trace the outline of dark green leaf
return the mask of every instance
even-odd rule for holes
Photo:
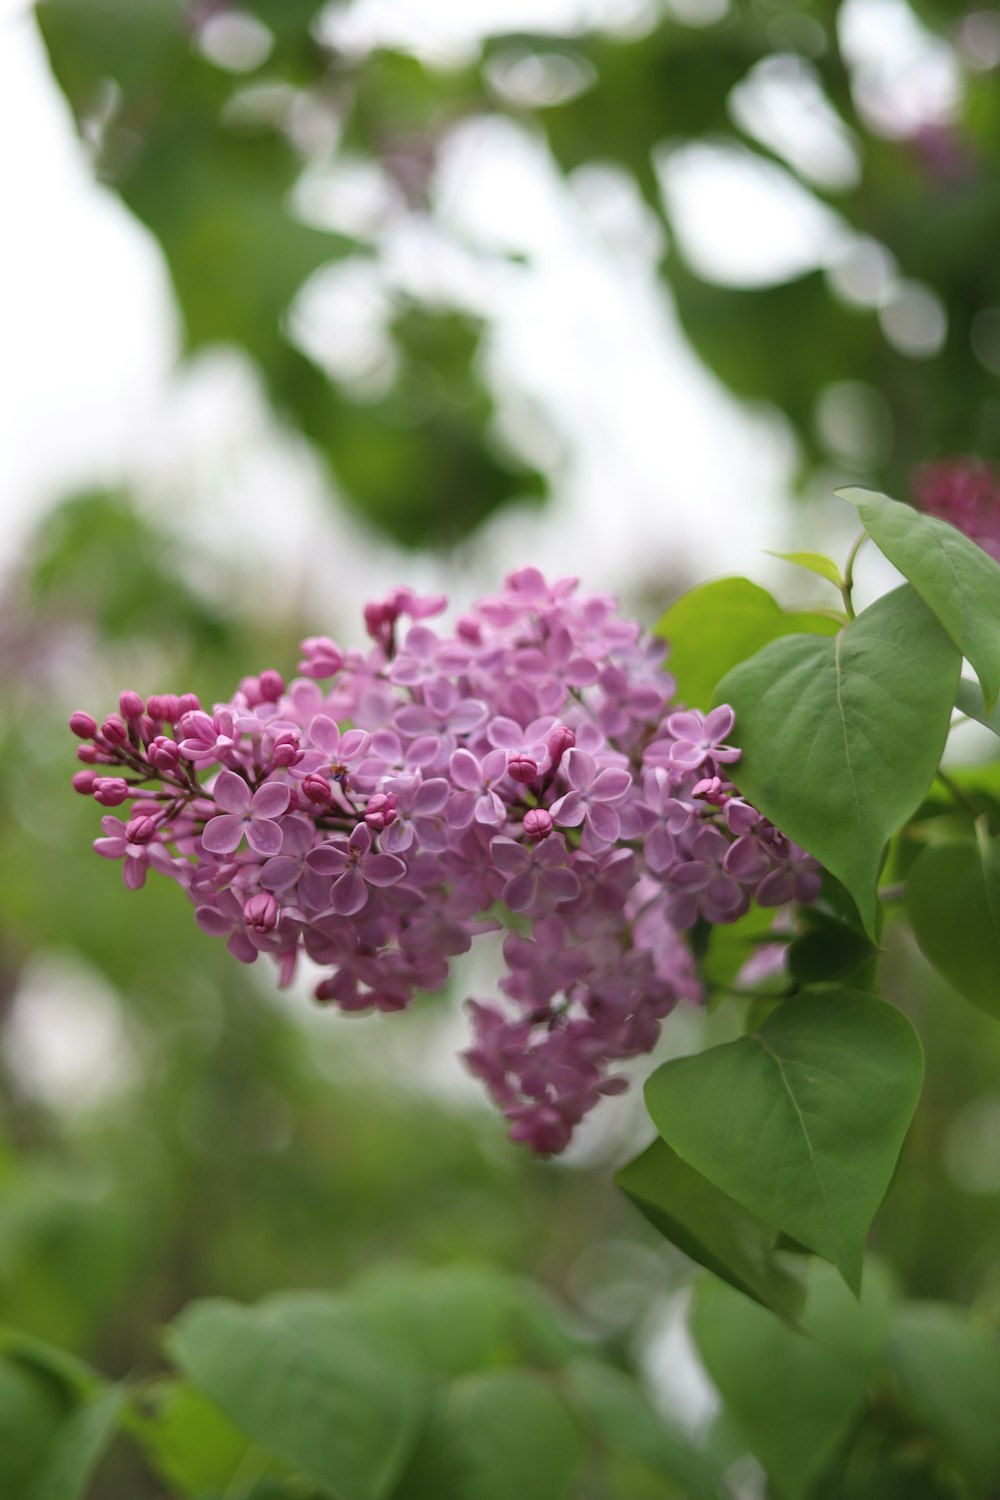
[[[465,1481],[461,1500],[565,1500],[574,1493],[574,1484],[583,1455],[581,1434],[562,1397],[545,1377],[531,1371],[512,1369],[462,1377],[452,1385],[447,1404],[447,1426],[451,1444],[464,1456]]]
[[[664,1141],[659,1139],[617,1173],[616,1182],[654,1226],[685,1253],[747,1295],[792,1320],[802,1308],[803,1284],[780,1256],[775,1255],[776,1232],[690,1166]]]
[[[834,1263],[852,1288],[858,1290],[865,1235],[888,1187],[920,1090],[923,1068],[920,1044],[910,1023],[890,1005],[867,994],[832,987],[807,992],[779,1006],[753,1035],[661,1066],[646,1083],[646,1104],[659,1133],[686,1162],[757,1216]]]
[[[799,1500],[806,1495],[861,1408],[868,1382],[885,1340],[887,1324],[887,1293],[880,1279],[868,1273],[861,1304],[854,1301],[834,1273],[818,1262],[811,1269],[808,1300],[803,1318],[804,1333],[797,1332],[718,1282],[704,1281],[697,1288],[690,1324],[700,1354],[725,1403],[727,1412],[783,1497]]]
[[[793,978],[803,985],[835,982],[849,978],[873,963],[878,951],[874,944],[858,929],[818,909],[806,909],[803,914],[807,930],[790,944],[788,951],[788,969]]]
[[[658,621],[654,633],[670,642],[669,669],[676,681],[678,700],[688,706],[709,709],[716,684],[729,670],[777,638],[796,633],[832,636],[839,629],[836,618],[817,613],[786,613],[766,590],[744,578],[733,577],[704,584],[681,596]]]
[[[888,839],[918,807],[933,780],[946,739],[959,675],[960,657],[936,618],[907,584],[875,602],[831,640],[797,635],[773,642],[718,682],[714,697],[735,707],[736,723],[732,738],[744,753],[730,771],[741,791],[786,834],[814,854],[851,891],[869,934],[876,930],[876,880]]]
[[[368,1320],[411,1348],[414,1361],[420,1369],[451,1377],[514,1359],[514,1288],[508,1279],[486,1268],[457,1265],[425,1272],[394,1270],[382,1272],[356,1288],[353,1300]]]
[[[945,1304],[913,1302],[903,1304],[896,1313],[890,1335],[890,1359],[904,1401],[928,1429],[937,1436],[965,1472],[972,1496],[985,1495],[1000,1481],[1000,1344],[987,1331],[971,1322],[964,1310]]]
[[[968,659],[979,677],[987,710],[992,711],[1000,693],[1000,566],[979,546],[950,524],[872,491],[850,488],[837,492],[857,507],[866,530],[886,557],[901,571],[936,615],[959,650]]]
[[[24,1500],[82,1500],[99,1463],[110,1446],[118,1430],[124,1395],[121,1387],[110,1387],[91,1397],[61,1424],[49,1443],[42,1464],[28,1487],[20,1493]]]
[[[218,1300],[195,1303],[183,1312],[169,1335],[169,1351],[190,1381],[252,1439],[339,1500],[379,1500],[390,1492],[416,1439],[417,1401],[414,1377],[396,1349],[339,1300],[319,1294],[289,1293],[275,1296],[252,1308]]]
[[[970,1001],[1000,1020],[1000,840],[982,833],[976,840],[933,843],[922,850],[908,870],[906,885],[906,906],[916,940],[931,964]]]

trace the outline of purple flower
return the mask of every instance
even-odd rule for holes
[[[507,878],[501,893],[502,900],[512,911],[525,912],[535,907],[540,901],[551,905],[575,897],[579,890],[579,883],[574,873],[566,867],[566,846],[561,836],[554,835],[533,845],[526,845],[502,836],[493,838],[490,844],[490,854],[496,868]]]
[[[578,748],[567,751],[564,763],[571,790],[555,802],[550,809],[554,821],[563,826],[575,827],[583,824],[600,843],[612,843],[619,837],[621,823],[614,804],[620,803],[632,787],[632,780],[628,771],[612,766],[599,771],[594,757]]]
[[[346,917],[360,912],[367,902],[369,895],[368,886],[387,887],[400,880],[406,873],[406,866],[402,860],[391,854],[372,853],[372,831],[362,822],[355,827],[348,839],[336,839],[313,850],[305,861],[313,874],[335,877],[330,892],[330,905],[337,914]]]
[[[223,811],[209,821],[202,836],[203,848],[217,856],[236,852],[245,834],[249,847],[260,855],[273,856],[279,853],[282,843],[281,825],[274,820],[287,810],[290,799],[290,789],[282,783],[267,782],[252,794],[246,781],[231,771],[223,769],[218,775],[212,789],[215,804]]]
[[[707,716],[696,710],[671,714],[667,719],[667,730],[675,738],[670,750],[670,764],[686,771],[696,770],[710,759],[718,763],[731,763],[739,759],[740,751],[736,748],[720,743],[732,729],[735,719],[731,706],[723,705],[711,711]]]
[[[507,753],[499,749],[487,751],[481,761],[468,749],[460,748],[452,754],[449,765],[452,781],[461,791],[449,804],[449,821],[456,826],[466,826],[471,820],[490,826],[501,826],[506,819],[506,805],[494,787],[505,778],[507,766]]]
[[[393,820],[382,834],[382,848],[397,855],[409,849],[415,840],[424,850],[441,853],[448,845],[443,814],[451,794],[449,783],[443,778],[432,778],[426,781],[415,778],[390,778],[384,782],[384,793],[395,798]]]
[[[94,841],[94,849],[106,859],[124,859],[123,880],[128,889],[135,890],[144,886],[151,853],[147,840],[141,843],[133,842],[127,835],[127,827],[116,817],[109,815],[102,819],[102,829],[105,836]]]

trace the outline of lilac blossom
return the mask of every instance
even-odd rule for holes
[[[574,579],[548,580],[528,566],[461,617],[451,632],[429,624],[445,603],[399,588],[365,610],[370,646],[343,649],[324,635],[303,641],[299,677],[287,683],[273,668],[242,679],[230,702],[203,709],[194,695],[124,693],[104,720],[81,709],[69,721],[78,746],[74,790],[124,814],[104,817],[96,851],[121,862],[126,886],[139,888],[151,869],[177,882],[192,902],[198,926],[246,964],[265,954],[288,985],[301,953],[323,968],[315,996],[346,1011],[398,1011],[447,981],[450,961],[509,915],[498,994],[468,1004],[473,1039],[464,1059],[504,1113],[512,1138],[545,1153],[563,1150],[585,1113],[626,1084],[617,1067],[651,1048],[673,1006],[701,998],[700,980],[685,932],[697,922],[730,923],[755,902],[779,907],[816,898],[819,867],[739,795],[729,776],[740,752],[727,742],[735,719],[725,705],[707,714],[675,708],[662,644],[619,616],[609,595],[580,596]]]

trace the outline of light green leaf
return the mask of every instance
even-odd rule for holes
[[[839,588],[842,580],[841,570],[833,560],[825,555],[809,551],[780,552],[767,550],[769,555],[804,569],[825,579]]]
[[[461,1500],[564,1500],[573,1494],[577,1473],[583,1457],[582,1436],[562,1397],[545,1377],[531,1371],[512,1369],[465,1376],[452,1385],[447,1402],[446,1421],[451,1446],[463,1456],[465,1477]]]
[[[1000,839],[990,837],[983,831],[977,840],[932,843],[922,850],[909,868],[906,885],[906,908],[918,944],[931,964],[971,1002],[1000,1020]]]
[[[338,1299],[320,1294],[284,1293],[267,1299],[254,1308],[220,1300],[198,1302],[185,1309],[169,1334],[169,1352],[186,1376],[249,1437],[339,1500],[378,1500],[389,1494],[415,1441],[418,1410],[414,1376],[396,1348]]]
[[[793,1500],[806,1496],[852,1423],[863,1402],[868,1382],[886,1338],[888,1309],[885,1283],[868,1272],[863,1300],[856,1303],[833,1272],[818,1262],[811,1270],[808,1301],[803,1318],[805,1333],[796,1332],[720,1283],[706,1280],[697,1286],[691,1317],[691,1330],[702,1359],[725,1402],[727,1414],[764,1467],[781,1497]]]
[[[857,508],[866,530],[886,557],[900,570],[936,615],[958,649],[967,658],[979,677],[987,710],[992,711],[1000,692],[1000,566],[978,545],[953,526],[874,491],[848,487],[837,492]]]
[[[485,1267],[454,1265],[439,1270],[417,1271],[394,1268],[380,1272],[354,1287],[352,1299],[368,1320],[411,1348],[415,1364],[421,1369],[451,1376],[514,1360],[514,1290],[510,1280]]]
[[[570,1366],[567,1375],[570,1391],[587,1412],[589,1427],[596,1427],[606,1445],[626,1453],[677,1484],[687,1500],[720,1500],[722,1469],[680,1433],[673,1430],[650,1404],[634,1380],[612,1366],[592,1360],[581,1360]]]
[[[252,1450],[251,1442],[221,1411],[200,1392],[185,1382],[171,1379],[162,1381],[144,1392],[144,1405],[150,1410],[131,1414],[129,1426],[141,1444],[152,1467],[169,1484],[184,1493],[225,1492]],[[268,1467],[271,1461],[262,1453],[260,1469]]]
[[[694,1169],[663,1140],[658,1140],[616,1174],[616,1183],[660,1233],[698,1263],[713,1271],[740,1291],[787,1318],[794,1319],[802,1308],[804,1293],[802,1282],[775,1252],[776,1232]]]
[[[909,1302],[897,1309],[890,1336],[890,1360],[905,1404],[943,1444],[964,1470],[973,1496],[989,1494],[1000,1480],[1000,1344],[984,1330],[971,1322],[964,1310],[944,1304]]]
[[[121,1387],[110,1387],[98,1393],[72,1413],[60,1426],[49,1443],[43,1463],[26,1489],[20,1492],[24,1500],[82,1500],[99,1463],[117,1434],[125,1394]]]
[[[888,1187],[903,1140],[919,1096],[923,1070],[921,1045],[910,1023],[890,1005],[867,994],[831,987],[804,992],[779,1006],[755,1033],[697,1055],[666,1062],[646,1081],[645,1098],[652,1120],[668,1145],[691,1166],[759,1218],[835,1264],[853,1290],[858,1290],[865,1236]]]
[[[956,707],[962,713],[984,725],[1000,737],[1000,705],[996,706],[991,712],[987,712],[980,686],[976,683],[964,678],[959,683],[956,699]]]
[[[876,881],[888,839],[915,812],[933,781],[948,731],[960,670],[960,656],[930,610],[906,584],[876,602],[830,640],[798,635],[776,641],[726,675],[716,687],[715,700],[732,704],[737,718],[731,738],[744,752],[730,772],[740,791],[782,830],[819,859],[852,894],[869,934],[876,935]]]
[[[676,682],[678,702],[704,710],[711,706],[714,688],[725,673],[779,637],[795,633],[834,635],[839,627],[836,618],[817,613],[786,613],[766,590],[744,578],[730,577],[702,585],[681,596],[662,616],[653,631],[670,642],[669,669]]]

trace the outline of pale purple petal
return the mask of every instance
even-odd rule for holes
[[[503,888],[502,897],[505,904],[513,911],[525,911],[534,903],[537,891],[537,875],[533,869],[527,868],[508,881]]]
[[[232,921],[228,919],[214,906],[204,905],[195,910],[195,919],[198,926],[209,935],[218,937],[228,934],[232,928]]]
[[[590,797],[605,802],[616,802],[627,794],[632,785],[632,778],[626,770],[612,767],[599,771],[590,788]]]
[[[249,807],[251,800],[250,788],[244,779],[227,769],[223,769],[214,782],[211,793],[216,803],[226,814],[241,814]]]
[[[414,837],[414,830],[409,821],[404,819],[400,819],[390,825],[381,835],[381,842],[383,849],[397,853],[401,853],[409,849],[413,843]]]
[[[357,855],[366,855],[372,847],[372,832],[366,823],[362,822],[355,826],[351,833],[348,841],[350,849]]]
[[[549,809],[554,821],[564,826],[577,826],[583,822],[587,808],[580,793],[576,791],[571,791],[555,802]]]
[[[349,857],[345,850],[326,843],[316,848],[306,858],[306,866],[316,874],[328,876],[343,874],[349,863]]]
[[[268,860],[260,870],[260,884],[267,890],[276,891],[285,889],[294,884],[299,877],[302,867],[301,859],[282,854]]]
[[[449,765],[450,774],[455,784],[464,790],[477,791],[482,787],[483,774],[479,763],[474,755],[466,749],[462,748],[455,751],[451,757]]]
[[[440,813],[446,805],[452,790],[445,778],[433,778],[420,785],[413,799],[412,808],[413,814],[425,816]]]
[[[308,727],[308,736],[311,743],[321,749],[330,758],[332,759],[339,755],[341,738],[339,727],[335,721],[326,715],[321,714],[312,719]]]
[[[675,860],[675,841],[665,827],[659,825],[650,831],[644,846],[646,862],[650,869],[658,874],[666,872]]]
[[[290,790],[287,785],[277,782],[269,782],[259,788],[254,795],[250,804],[255,820],[276,818],[286,811],[290,800]]]
[[[620,820],[614,809],[605,802],[595,802],[589,806],[587,820],[592,831],[596,834],[598,838],[608,843],[612,843],[618,838],[620,831]]]
[[[386,887],[394,884],[406,874],[407,868],[402,860],[390,854],[376,854],[364,859],[362,866],[363,879],[370,884],[379,887]]]
[[[354,729],[348,731],[342,736],[340,744],[340,758],[345,761],[349,761],[362,754],[366,753],[371,742],[371,737],[367,731]]]
[[[585,751],[578,748],[571,748],[567,753],[564,763],[570,784],[576,791],[583,792],[587,791],[593,783],[596,772],[596,763],[593,757]]]
[[[524,733],[514,720],[499,715],[491,721],[488,727],[487,733],[490,743],[493,747],[510,751],[517,751],[523,749]]]
[[[103,857],[111,859],[120,859],[124,854],[128,843],[123,836],[114,837],[100,838],[93,842],[93,848]]]
[[[275,856],[279,854],[282,843],[282,831],[279,823],[263,818],[256,818],[248,823],[246,827],[247,842],[256,853],[267,856]]]
[[[352,866],[333,884],[330,894],[330,900],[333,910],[343,916],[350,916],[360,911],[368,902],[368,891],[365,882],[357,868]]]
[[[234,852],[240,844],[246,824],[242,816],[224,814],[213,817],[208,823],[202,835],[202,846],[212,854],[226,854]],[[280,846],[280,835],[279,844],[272,852],[276,854]],[[239,783],[245,787],[245,783]]]
[[[580,890],[580,884],[578,878],[571,870],[564,868],[551,868],[544,871],[540,877],[541,883],[545,891],[560,901],[572,899],[578,895]]]
[[[735,713],[730,705],[722,705],[712,710],[706,717],[704,724],[704,739],[714,742],[725,739],[733,727],[735,720]]]
[[[690,711],[674,713],[667,720],[667,728],[670,734],[679,740],[698,743],[702,742],[705,736],[702,718],[699,713]]]
[[[487,791],[478,798],[475,804],[474,815],[475,821],[486,826],[500,826],[506,819],[506,808],[501,798],[491,791]]]
[[[530,857],[529,852],[524,846],[509,838],[501,836],[490,840],[490,858],[497,869],[508,875],[513,875],[523,870],[529,862]]]
[[[141,857],[129,856],[124,860],[123,873],[124,885],[130,890],[138,890],[145,884],[148,859]]]

